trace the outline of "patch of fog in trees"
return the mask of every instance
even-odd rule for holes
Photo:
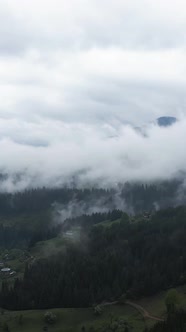
[[[88,200],[81,201],[76,198],[76,194],[71,201],[66,204],[61,204],[55,201],[52,205],[53,209],[53,220],[55,224],[63,223],[66,220],[71,219],[85,215],[91,215],[95,213],[106,213],[115,209],[116,209],[132,214],[134,213],[132,206],[127,205],[125,199],[121,196],[122,192],[118,190],[116,191],[112,191],[107,195],[103,197],[95,198]]]
[[[123,185],[119,185],[114,189],[104,190],[102,194],[97,197],[85,197],[81,200],[75,193],[73,197],[68,203],[64,204],[57,202],[52,203],[53,214],[53,220],[54,224],[63,224],[65,221],[85,215],[91,215],[97,213],[107,213],[113,210],[120,210],[130,215],[133,215],[147,211],[155,212],[163,208],[172,207],[186,204],[186,181],[183,176],[182,179],[173,181],[159,182],[149,183],[145,184],[141,183],[127,183]]]

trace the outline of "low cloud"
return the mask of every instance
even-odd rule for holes
[[[147,181],[173,177],[186,169],[186,161],[184,154],[186,103],[185,89],[186,85],[186,40],[185,36],[186,22],[186,6],[183,0],[174,1],[146,0],[135,1],[109,0],[73,0],[69,1],[63,0],[34,0],[28,3],[22,0],[0,0],[0,143],[0,171],[3,175],[0,190],[16,191],[35,186],[85,185],[112,186],[119,182],[138,180]],[[171,128],[158,128],[152,122],[161,115],[175,116],[181,120]],[[145,135],[133,128],[142,127]]]
[[[38,137],[34,139],[39,143],[39,135],[46,138],[45,145],[33,145],[34,137],[30,135],[30,145],[17,142],[10,139],[4,139],[0,141],[1,161],[1,173],[8,174],[4,179],[1,185],[1,190],[20,190],[27,187],[40,186],[51,186],[72,185],[83,187],[88,185],[110,187],[116,186],[118,182],[133,181],[149,181],[173,178],[179,175],[179,172],[186,171],[186,159],[184,151],[184,144],[186,125],[186,120],[182,119],[171,127],[166,128],[151,124],[144,128],[142,133],[128,125],[118,127],[102,126],[75,125],[71,124],[62,126],[60,122],[54,123],[45,123],[45,131],[42,123],[42,135],[38,127]],[[24,127],[29,140],[29,129],[32,133],[32,127]]]

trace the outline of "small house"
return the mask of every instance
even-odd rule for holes
[[[6,267],[4,268],[2,268],[1,271],[3,274],[9,274],[11,270],[10,268]]]

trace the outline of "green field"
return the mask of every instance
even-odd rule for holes
[[[52,325],[47,325],[44,320],[45,310],[11,311],[2,311],[0,314],[0,331],[5,331],[6,324],[8,324],[9,331],[18,332],[22,331],[29,332],[36,332],[43,331],[44,326],[48,326],[48,331],[55,332],[81,332],[84,325],[86,332],[90,332],[92,326],[96,332],[100,330],[101,327],[106,326],[112,322],[123,322],[129,327],[129,331],[138,332],[143,332],[144,328],[152,326],[156,322],[152,319],[144,318],[143,315],[134,308],[128,305],[116,305],[105,305],[101,316],[95,316],[94,312],[92,308],[71,309],[69,308],[52,309],[48,310],[56,315],[56,322]],[[148,311],[148,313],[154,316],[164,318],[166,310],[164,302],[166,292],[161,292],[161,293],[152,297],[144,298],[135,302]],[[177,289],[181,296],[181,306],[186,309],[186,287],[185,286],[177,288]]]
[[[94,227],[98,227],[101,226],[106,227],[110,227],[114,224],[120,223],[121,221],[121,219],[118,219],[113,221],[109,220],[103,221],[99,223],[94,225]]]
[[[56,253],[59,251],[61,252],[65,247],[65,241],[63,237],[61,236],[59,236],[48,240],[42,241],[37,242],[35,246],[31,249],[31,254],[38,259],[39,258],[44,257],[48,257],[50,252],[50,255],[54,254],[52,253]]]
[[[141,305],[142,306],[147,309],[147,311],[156,316],[160,317],[160,318],[165,316],[166,309],[164,301],[166,296],[167,291],[165,291],[151,297],[148,297],[140,299],[139,301],[135,301],[136,303]],[[186,310],[186,285],[178,287],[176,289],[180,295],[180,302],[179,306],[184,309]]]
[[[89,308],[85,309],[54,309],[50,310],[57,316],[56,324],[48,326],[48,331],[59,332],[65,331],[66,332],[81,332],[82,327],[85,326],[87,332],[90,327],[94,327],[96,330],[101,327],[108,323],[112,320],[121,320],[127,322],[132,328],[132,332],[142,332],[145,326],[143,318],[136,310],[128,306],[113,305],[105,307],[102,315],[98,317],[94,315],[93,309]],[[47,311],[39,310],[36,311],[29,311],[11,312],[5,311],[0,317],[0,330],[4,331],[3,330],[4,324],[7,323],[10,331],[18,332],[22,331],[29,332],[38,332],[43,330],[43,327],[47,325],[44,321],[44,313]],[[22,324],[20,324],[20,315],[22,315]]]
[[[5,311],[0,314],[0,331],[4,331],[5,323],[8,324],[9,331],[18,332],[22,331],[29,332],[36,332],[43,331],[44,326],[48,326],[48,331],[55,332],[81,332],[83,326],[85,327],[87,332],[92,326],[97,332],[102,327],[108,325],[111,321],[116,322],[124,321],[130,328],[129,331],[138,332],[143,332],[144,328],[151,326],[156,322],[151,319],[146,319],[134,308],[128,305],[108,305],[104,307],[103,312],[100,316],[95,316],[94,312],[92,308],[70,309],[71,308],[52,309],[48,310],[56,315],[57,319],[55,325],[47,325],[44,320],[44,315],[47,310],[33,310],[13,312]],[[136,302],[144,307],[150,314],[161,317],[165,314],[165,307],[164,303],[165,293],[163,292],[155,297],[145,298]],[[22,324],[20,324],[20,316],[22,316]],[[180,288],[180,292],[184,291]],[[185,299],[185,306],[186,304],[186,296]]]

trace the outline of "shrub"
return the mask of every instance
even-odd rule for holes
[[[46,323],[51,325],[55,323],[57,318],[55,314],[51,312],[47,311],[44,316],[44,319]]]

